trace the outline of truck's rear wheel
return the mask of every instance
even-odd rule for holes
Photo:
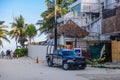
[[[53,66],[53,64],[51,60],[48,60],[48,66],[51,67]]]
[[[64,70],[68,70],[69,69],[69,65],[65,62],[64,62],[62,67],[63,67]]]

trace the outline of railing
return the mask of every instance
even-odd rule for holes
[[[103,19],[117,15],[116,14],[116,8],[112,9],[108,9],[104,10],[102,16],[103,14]]]

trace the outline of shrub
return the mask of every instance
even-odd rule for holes
[[[27,48],[20,48],[22,49],[17,49],[15,50],[15,54],[19,56],[18,57],[28,56],[27,55]]]

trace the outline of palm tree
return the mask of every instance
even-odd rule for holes
[[[40,29],[38,29],[42,32],[40,33],[46,33],[47,34],[52,32],[53,30],[55,21],[54,20],[55,15],[54,14],[54,7],[55,9],[54,4],[54,0],[50,1],[52,0],[46,0],[45,3],[48,9],[41,14],[41,17],[43,17],[43,20],[39,22],[38,20],[38,24],[40,25]],[[56,0],[57,3],[56,8],[57,14],[57,18],[58,18],[67,13],[68,11],[69,13],[68,6],[69,5],[73,2],[77,0],[67,0],[69,1],[65,0]]]
[[[12,28],[14,28],[10,31],[10,35],[13,39],[14,37],[16,42],[16,48],[17,46],[17,42],[19,42],[23,48],[24,46],[24,42],[25,42],[27,37],[25,33],[26,25],[24,22],[24,19],[21,14],[19,17],[15,18],[14,19],[15,22],[11,23],[12,24]]]
[[[29,24],[26,29],[25,33],[27,34],[27,38],[28,36],[30,43],[31,41],[31,39],[35,38],[33,37],[37,35],[37,31],[34,25],[33,24]]]
[[[20,32],[17,27],[16,28],[14,25],[13,30],[11,30],[9,34],[13,40],[13,38],[15,38],[16,44],[16,49],[18,45],[17,44],[19,35],[20,37]]]
[[[10,42],[8,38],[7,37],[8,31],[4,28],[9,28],[7,26],[3,25],[4,21],[0,21],[0,39],[3,39],[9,42]],[[0,40],[0,45],[2,45],[2,40]]]
[[[27,27],[26,25],[23,29],[22,27],[22,32],[18,39],[18,41],[21,45],[24,49],[25,44],[24,43],[29,40],[27,40],[26,27]]]

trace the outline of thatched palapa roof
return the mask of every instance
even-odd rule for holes
[[[72,21],[71,21],[67,23],[62,25],[63,26],[58,27],[58,35],[64,34],[65,37],[78,38],[83,38],[87,36],[88,36],[89,33],[85,30],[80,27]],[[53,32],[50,37],[54,37],[54,32]]]

